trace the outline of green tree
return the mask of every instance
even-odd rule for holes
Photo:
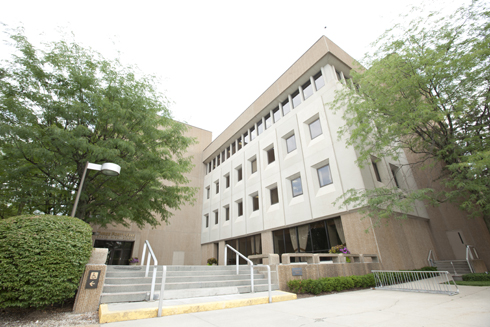
[[[141,226],[147,223],[154,226],[167,219],[183,204],[194,200],[195,189],[186,185],[188,181],[184,174],[192,169],[191,159],[185,156],[186,148],[196,140],[185,136],[186,126],[173,120],[166,106],[166,98],[155,89],[156,78],[138,73],[133,67],[125,67],[118,61],[107,60],[93,50],[84,48],[74,42],[60,41],[47,44],[41,49],[34,47],[21,32],[16,31],[10,35],[14,52],[11,60],[3,62],[0,67],[0,182],[1,188],[0,217],[40,212],[57,215],[70,213],[86,162],[98,163],[111,162],[121,165],[121,176],[109,177],[98,172],[88,171],[76,216],[85,221],[105,225],[112,223],[126,224],[134,222]]]
[[[346,124],[338,135],[347,138],[348,144],[354,146],[359,154],[358,163],[361,167],[369,163],[371,156],[391,158],[396,161],[403,152],[415,156],[412,169],[424,169],[431,172],[432,181],[445,187],[430,187],[413,190],[386,187],[364,190],[351,189],[339,200],[346,204],[361,206],[365,208],[364,212],[373,217],[384,218],[392,217],[397,212],[409,212],[417,200],[425,200],[432,204],[451,201],[475,216],[483,215],[490,230],[490,146],[489,142],[490,126],[490,12],[485,3],[474,1],[471,5],[460,8],[449,16],[435,13],[413,20],[406,26],[398,25],[384,33],[373,45],[378,50],[372,55],[366,56],[364,64],[368,69],[360,67],[351,73],[353,84],[337,93],[333,106],[335,110],[342,112]]]

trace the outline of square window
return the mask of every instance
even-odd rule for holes
[[[275,107],[277,108],[273,109],[273,119],[276,124],[281,118],[281,114],[279,108]]]
[[[210,197],[210,189],[209,185],[206,189],[206,199],[209,199]]]
[[[243,215],[243,202],[241,201],[237,203],[237,209],[238,217],[239,217]]]
[[[237,180],[238,182],[242,180],[242,168],[240,167],[236,169],[237,171]]]
[[[275,161],[275,159],[274,148],[272,148],[267,151],[268,164],[270,164]]]
[[[318,90],[324,86],[325,84],[325,82],[321,72],[318,72],[314,77],[314,79],[316,90]],[[339,75],[340,77],[340,74]],[[339,79],[340,81],[340,78]]]
[[[264,117],[265,123],[265,129],[268,129],[272,124],[272,120],[270,112],[269,114],[268,114]]]
[[[324,166],[317,169],[318,176],[320,185],[320,187],[322,187],[332,183],[330,168],[328,164]]]
[[[261,119],[258,123],[257,121],[257,135],[259,135],[263,132],[264,128],[263,127],[263,123]]]
[[[295,197],[303,194],[301,181],[301,177],[299,177],[291,181],[292,189],[292,193],[293,197]]]
[[[255,211],[259,210],[259,200],[258,195],[254,195],[253,197],[252,195],[252,207],[253,211]]]
[[[299,91],[295,91],[291,96],[292,98],[293,108],[295,108],[301,104],[301,97]]]
[[[256,172],[257,170],[257,160],[255,159],[254,158],[251,162],[251,170],[252,174]]]
[[[225,187],[228,188],[230,187],[230,177],[231,176],[227,175],[225,177]]]
[[[215,220],[215,225],[217,225],[219,221],[218,216],[218,211],[216,211],[214,212]]]
[[[276,187],[270,190],[271,204],[272,205],[277,204],[279,202],[278,193],[278,188]]]
[[[290,112],[291,108],[290,103],[288,98],[287,100],[286,100],[282,103],[282,107],[283,115],[284,116]]]
[[[205,216],[205,227],[208,228],[209,226],[209,216],[207,213]]]
[[[309,81],[302,85],[303,93],[303,95],[305,99],[305,100],[310,97],[313,93],[313,88],[310,81]]]
[[[292,135],[286,139],[287,151],[289,153],[296,149],[297,148],[296,145],[295,135],[294,134]]]
[[[322,130],[320,122],[320,120],[318,119],[309,124],[310,134],[312,140],[322,134]]]
[[[377,164],[375,160],[373,158],[371,162],[372,163],[373,169],[375,173],[376,179],[378,182],[382,182],[379,172]]]
[[[217,181],[216,183],[215,181],[216,189],[216,194],[220,193],[219,192],[219,181]]]
[[[228,221],[230,219],[230,215],[229,213],[230,211],[228,206],[226,207],[225,208],[225,221]]]

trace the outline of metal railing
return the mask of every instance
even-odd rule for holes
[[[479,257],[475,247],[471,245],[466,245],[466,260],[470,269],[470,270],[473,274],[475,271],[472,263],[471,260],[479,259]]]
[[[163,266],[163,271],[162,276],[161,287],[159,297],[158,316],[159,317],[163,316],[162,315],[163,302],[165,285],[166,279],[167,266]]]
[[[432,248],[429,252],[428,259],[427,258],[430,267],[435,267],[435,259],[434,255],[432,251]]]
[[[448,271],[400,271],[378,270],[372,270],[376,284],[376,289],[383,290],[405,291],[431,293],[454,295],[459,294],[459,289]],[[451,290],[453,285],[455,289]]]
[[[227,244],[226,244],[224,256],[224,265],[227,266],[227,247],[234,251],[236,255],[236,273],[238,276],[239,272],[239,257],[241,257],[245,260],[246,260],[250,267],[251,281],[251,293],[254,293],[254,273],[253,269],[254,265],[252,261],[233,248],[233,247]],[[262,267],[266,267],[268,272],[268,287],[269,303],[272,303],[271,290],[271,273],[270,266],[268,265],[256,265]]]
[[[148,240],[146,240],[144,246],[143,250],[142,257],[141,265],[145,264],[144,263],[146,252],[147,247],[149,251],[146,266],[145,277],[148,277],[151,259],[153,259],[153,271],[151,288],[149,301],[152,301],[154,296],[154,291],[155,287],[156,279],[157,268],[158,262]]]

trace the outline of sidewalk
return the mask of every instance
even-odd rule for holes
[[[215,326],[226,327],[241,326],[245,327],[274,326],[288,327],[311,326],[411,326],[490,326],[490,287],[479,287],[459,286],[460,294],[453,296],[445,295],[394,291],[368,290],[349,292],[276,303],[213,311],[178,315],[159,318],[113,323],[101,324],[100,327],[116,327],[139,326],[151,327],[162,326],[208,327]]]

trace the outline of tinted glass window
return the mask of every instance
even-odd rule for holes
[[[320,186],[321,187],[332,183],[332,180],[329,165],[326,165],[322,167],[318,169],[317,169]]]
[[[313,93],[313,88],[310,81],[309,81],[302,86],[303,91],[303,95],[305,99],[309,98]]]
[[[277,187],[270,190],[271,201],[271,205],[275,204],[279,202],[278,194],[278,190]]]
[[[292,191],[293,197],[295,197],[303,194],[301,181],[301,177],[299,177],[291,181],[292,187]]]
[[[301,97],[299,91],[296,91],[296,92],[292,94],[293,109],[294,108],[295,108],[299,105],[301,104]]]
[[[295,135],[293,133],[293,135],[286,139],[287,151],[289,153],[297,148],[296,147]]]
[[[317,90],[318,90],[324,86],[325,84],[324,79],[320,71],[319,73],[314,76],[315,86]]]
[[[273,114],[274,122],[278,122],[281,118],[281,114],[280,113],[279,108],[275,108],[273,111]]]
[[[265,119],[265,127],[266,129],[270,127],[272,124],[272,119],[270,114],[268,114],[264,117]]]
[[[317,119],[309,125],[311,139],[313,139],[317,137],[322,134],[321,124],[320,123],[319,119]]]
[[[290,112],[291,108],[289,101],[290,100],[287,100],[283,102],[282,105],[283,116],[284,116]]]

